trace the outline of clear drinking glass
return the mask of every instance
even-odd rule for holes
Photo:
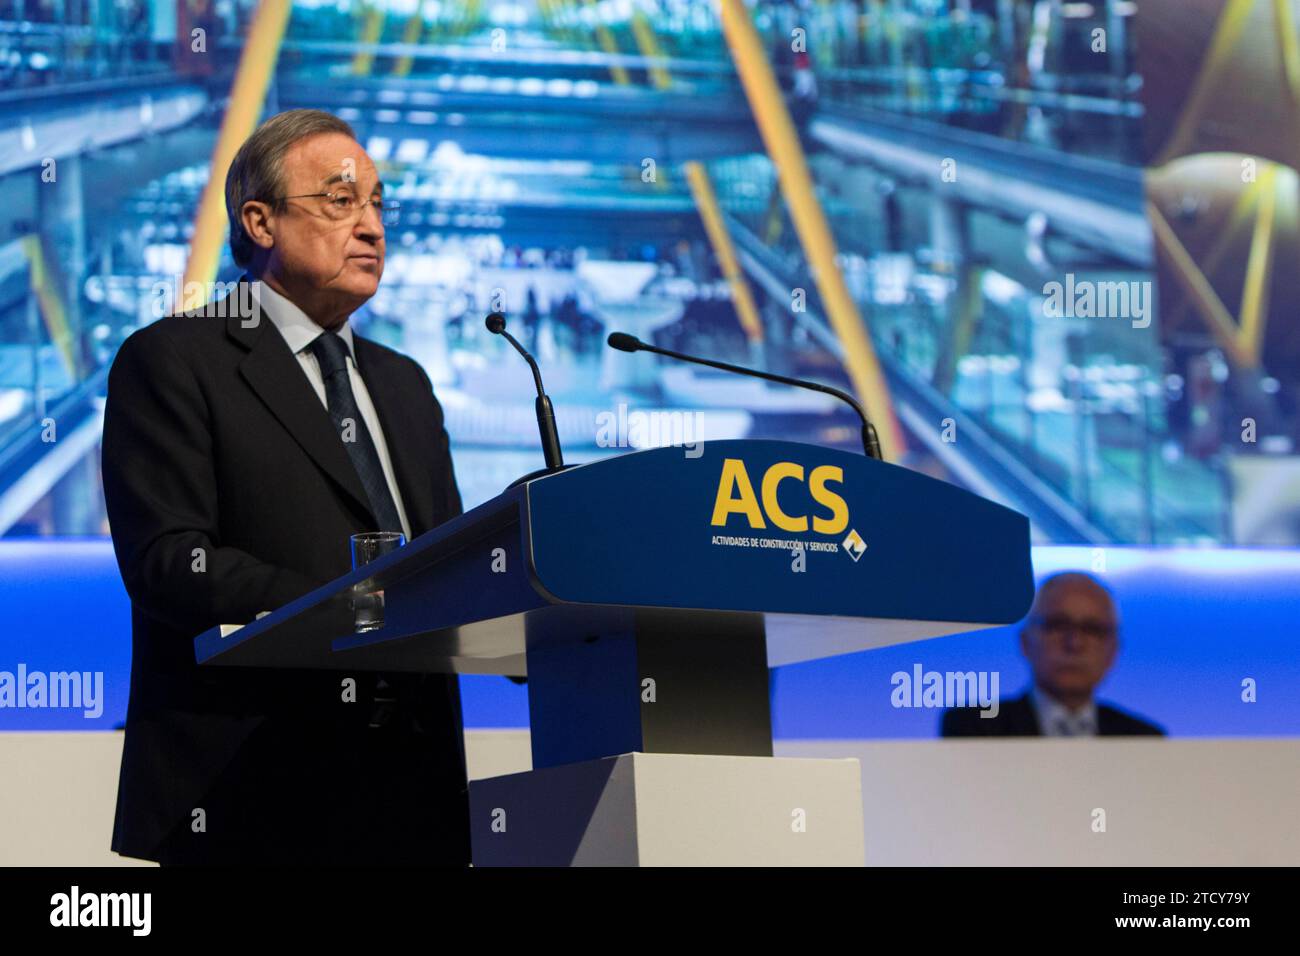
[[[372,581],[363,581],[355,586],[351,601],[354,614],[354,628],[358,634],[380,629],[384,624],[384,590],[374,589]],[[385,554],[391,553],[405,544],[406,540],[403,533],[383,531],[355,534],[350,537],[353,569],[355,569],[373,561]]]

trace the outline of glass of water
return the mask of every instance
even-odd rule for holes
[[[354,615],[354,628],[357,633],[364,633],[382,628],[384,624],[384,590],[373,588],[373,581],[364,581],[355,586],[351,601]],[[383,531],[356,534],[351,536],[352,567],[356,569],[400,548],[406,543],[404,533]]]

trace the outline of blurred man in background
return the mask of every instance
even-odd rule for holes
[[[1030,690],[1019,697],[1002,702],[995,717],[983,717],[977,708],[952,708],[943,713],[941,736],[1082,736],[1163,735],[1164,731],[1154,724],[1096,701],[1095,692],[1113,664],[1118,650],[1119,617],[1112,594],[1098,580],[1082,572],[1062,572],[1046,579],[1038,589],[1032,608],[1020,632],[1021,651],[1030,665],[1034,682]]]

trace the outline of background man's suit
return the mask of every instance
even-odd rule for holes
[[[397,708],[385,727],[371,728],[374,674],[196,667],[192,638],[215,624],[248,622],[350,570],[349,535],[377,528],[360,480],[321,400],[267,312],[257,322],[215,302],[197,314],[167,317],[135,332],[123,343],[110,372],[103,444],[104,491],[117,560],[132,603],[133,641],[131,688],[112,848],[122,854],[171,862],[272,861],[466,863],[469,857],[465,772],[458,683],[447,676],[383,675],[395,689]],[[419,535],[461,512],[441,409],[426,374],[413,359],[354,335],[355,361],[380,418],[413,535]],[[357,679],[358,701],[343,703],[342,679]],[[196,808],[206,815],[206,833],[192,832]],[[248,289],[239,289],[230,301],[250,303]],[[200,552],[207,569],[195,570]]]
[[[1042,732],[1031,695],[1027,693],[1022,696],[1000,702],[998,716],[991,718],[983,718],[978,707],[957,707],[945,710],[941,723],[941,737],[987,736],[1041,736]],[[1160,727],[1110,706],[1097,703],[1097,732],[1098,736],[1163,735],[1164,731]]]

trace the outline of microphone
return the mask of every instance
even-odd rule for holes
[[[620,332],[613,332],[608,336],[607,343],[610,347],[627,352],[644,351],[691,363],[819,392],[836,397],[853,408],[862,421],[862,441],[865,454],[872,459],[883,460],[876,430],[858,401],[845,392],[830,386],[739,366],[728,363],[692,356],[644,343],[634,336]]]
[[[530,474],[518,480],[523,481],[541,474],[562,470],[564,467],[553,407],[550,399],[545,393],[539,369],[533,357],[506,329],[506,319],[500,312],[493,312],[486,317],[485,324],[490,333],[504,337],[527,362],[533,375],[538,396],[535,403],[537,419],[546,466],[544,472]]]

